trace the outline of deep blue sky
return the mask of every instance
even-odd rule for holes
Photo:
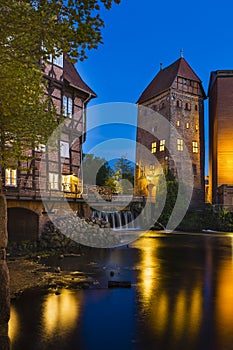
[[[103,11],[102,16],[105,22],[103,33],[104,44],[96,50],[90,51],[87,60],[76,65],[82,77],[97,94],[98,98],[92,101],[90,105],[112,102],[126,102],[135,103],[142,92],[158,71],[161,61],[164,67],[170,64],[180,57],[180,49],[183,49],[185,58],[200,78],[207,94],[210,72],[219,69],[233,69],[233,27],[232,22],[233,4],[230,0],[212,1],[206,0],[191,2],[180,0],[168,0],[164,1],[148,0],[141,1],[137,0],[123,0],[120,5],[114,5],[111,11]],[[205,105],[205,114],[206,120],[208,115],[208,101]]]

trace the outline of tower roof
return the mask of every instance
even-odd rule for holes
[[[70,62],[66,56],[64,59],[64,78],[68,83],[72,85],[76,88],[81,90],[88,94],[90,94],[93,98],[97,97],[97,96],[93,90],[84,82],[74,66],[73,63]]]
[[[169,89],[172,85],[176,77],[177,76],[195,81],[201,84],[201,80],[199,78],[184,58],[180,56],[180,58],[170,65],[165,68],[160,70],[143,92],[136,103],[140,103],[138,104],[145,102],[150,99],[156,96]]]

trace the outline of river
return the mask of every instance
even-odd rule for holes
[[[9,328],[12,350],[155,350],[233,350],[233,234],[170,234],[148,231],[145,235],[128,246],[112,249],[90,249],[77,257],[66,258],[61,261],[54,259],[46,262],[55,266],[59,263],[63,270],[81,270],[99,281],[101,288],[81,290],[62,290],[60,295],[44,294],[39,291],[25,293],[12,303]],[[131,281],[131,288],[123,288],[109,289],[107,285],[108,280]]]

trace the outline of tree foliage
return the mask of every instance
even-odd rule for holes
[[[45,93],[47,85],[43,79],[43,68],[42,63],[49,59],[51,55],[55,57],[63,53],[69,54],[70,59],[83,59],[87,57],[87,50],[95,48],[102,42],[101,28],[105,25],[99,14],[102,8],[110,9],[113,2],[117,3],[121,0],[84,0],[80,1],[70,0],[1,0],[0,5],[0,75],[1,79],[0,90],[0,166],[16,166],[18,160],[24,159],[25,155],[24,151],[34,145],[35,147],[42,143],[46,143],[46,139],[57,125],[57,116],[49,98]],[[15,164],[11,164],[13,159],[15,160]]]

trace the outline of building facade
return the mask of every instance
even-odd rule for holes
[[[201,81],[194,71],[183,57],[181,57],[166,68],[160,67],[160,70],[138,99],[137,103],[139,107],[144,106],[156,112],[165,117],[171,127],[167,127],[167,132],[163,139],[156,138],[156,131],[162,126],[157,124],[162,122],[152,116],[141,121],[142,116],[138,112],[137,144],[143,144],[156,158],[157,164],[149,163],[137,149],[136,154],[137,169],[136,172],[135,190],[138,195],[149,195],[156,196],[156,177],[158,177],[157,170],[158,166],[172,171],[177,178],[179,169],[184,163],[185,157],[190,159],[193,173],[194,185],[192,200],[192,205],[204,203],[204,101],[206,97]],[[189,152],[185,156],[184,148]],[[176,146],[172,150],[172,144]],[[176,130],[178,134],[171,131]],[[150,125],[146,125],[149,121]],[[143,126],[146,126],[147,131]]]
[[[222,204],[233,205],[233,193],[230,189],[233,185],[233,116],[233,70],[216,70],[218,71],[211,72],[208,92],[209,102],[209,186],[210,188],[208,201],[214,204]]]
[[[8,204],[9,228],[9,237],[16,239],[27,239],[29,236],[35,238],[48,218],[46,215],[48,208],[44,208],[41,199],[43,193],[51,195],[55,198],[62,191],[69,199],[80,197],[82,190],[82,173],[81,169],[82,149],[82,145],[85,140],[85,134],[86,116],[85,109],[89,101],[97,96],[92,89],[84,82],[73,65],[66,56],[63,55],[55,59],[52,57],[50,62],[45,65],[44,78],[48,81],[46,94],[51,96],[53,105],[55,106],[58,120],[61,116],[65,117],[65,123],[54,151],[50,152],[46,145],[42,145],[36,149],[27,150],[28,161],[19,165],[18,169],[2,169],[2,178],[3,190],[6,195]]]

